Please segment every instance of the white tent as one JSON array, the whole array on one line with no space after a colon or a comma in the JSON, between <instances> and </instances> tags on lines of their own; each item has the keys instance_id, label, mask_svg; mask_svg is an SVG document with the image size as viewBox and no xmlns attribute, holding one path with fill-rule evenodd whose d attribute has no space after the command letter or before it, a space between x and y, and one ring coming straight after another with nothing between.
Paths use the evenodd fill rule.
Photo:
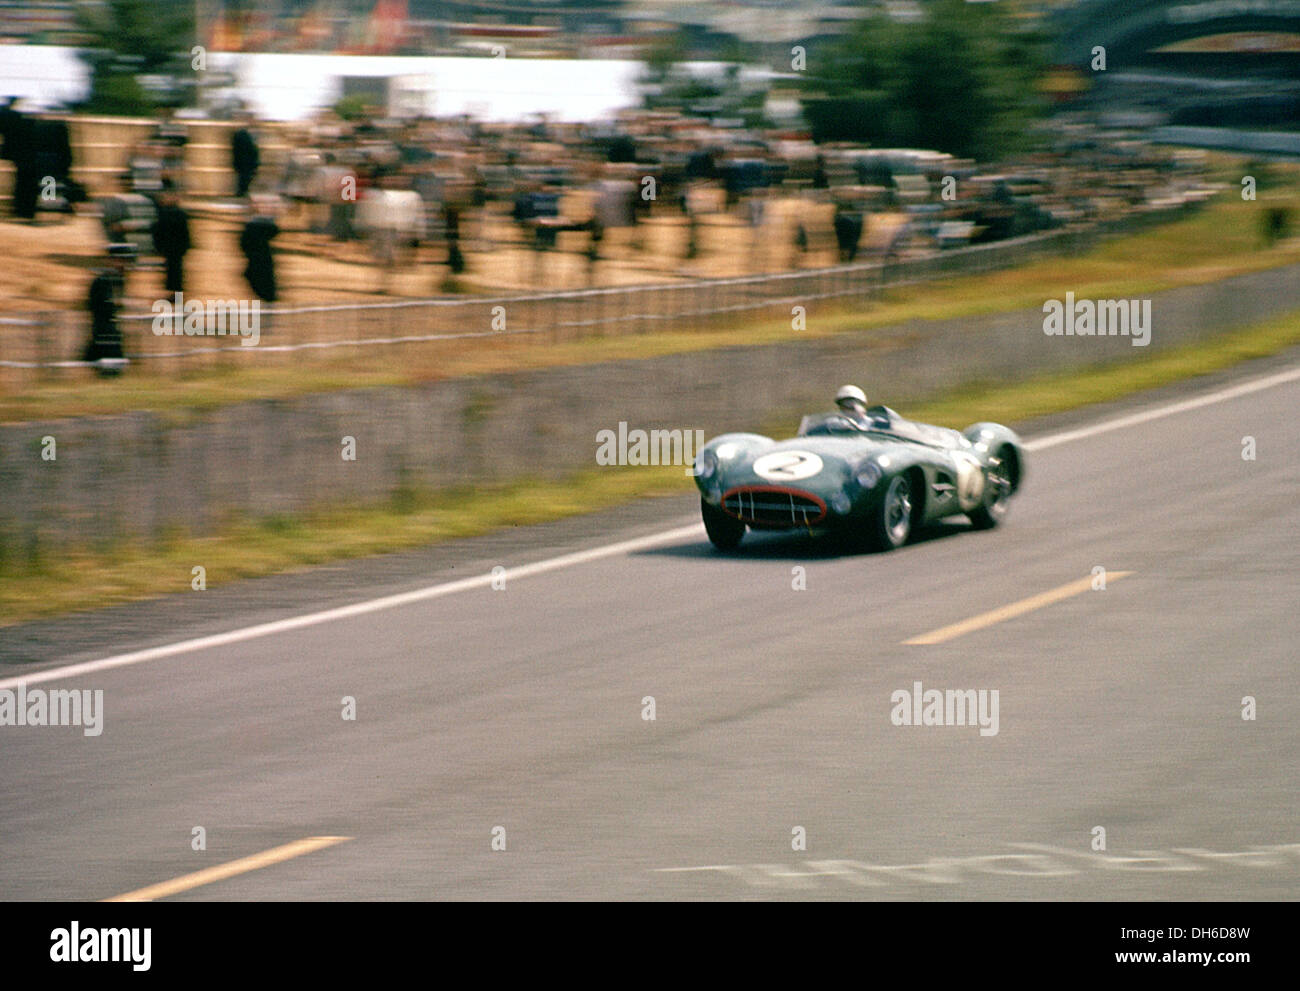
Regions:
<instances>
[{"instance_id":1,"label":"white tent","mask_svg":"<svg viewBox=\"0 0 1300 991\"><path fill-rule=\"evenodd\" d=\"M489 120L519 120L543 113L560 120L597 120L639 103L636 81L643 68L639 62L620 60L521 59L485 57L403 57L262 53L210 53L209 71L234 77L236 83L224 93L239 98L262 118L297 121L342 97L342 77L421 78L429 94L430 111L440 117L468 113ZM19 95L34 109L85 97L89 72L70 47L11 45L0 47L0 95Z\"/></svg>"}]
</instances>

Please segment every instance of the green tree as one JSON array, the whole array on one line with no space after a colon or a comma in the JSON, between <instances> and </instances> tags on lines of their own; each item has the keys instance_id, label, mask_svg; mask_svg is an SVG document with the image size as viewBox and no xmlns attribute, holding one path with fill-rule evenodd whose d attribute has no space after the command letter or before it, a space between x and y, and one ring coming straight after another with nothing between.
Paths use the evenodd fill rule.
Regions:
<instances>
[{"instance_id":1,"label":"green tree","mask_svg":"<svg viewBox=\"0 0 1300 991\"><path fill-rule=\"evenodd\" d=\"M877 10L867 10L841 44L822 51L810 51L803 104L816 140L862 141L878 145L932 148L965 157L990 159L1023 149L1030 140L1031 123L1047 109L1036 85L1046 66L1046 42L1031 22L1000 3L969 3L964 0L929 0L916 21L899 21Z\"/></svg>"},{"instance_id":2,"label":"green tree","mask_svg":"<svg viewBox=\"0 0 1300 991\"><path fill-rule=\"evenodd\" d=\"M79 51L79 57L90 67L90 94L81 109L108 114L147 114L159 105L176 104L180 95L192 91L177 82L193 84L194 78L190 68L190 49L196 42L193 4L171 0L94 0L78 3L75 12L79 31L90 38L90 44ZM146 76L172 76L173 85L146 86Z\"/></svg>"}]
</instances>

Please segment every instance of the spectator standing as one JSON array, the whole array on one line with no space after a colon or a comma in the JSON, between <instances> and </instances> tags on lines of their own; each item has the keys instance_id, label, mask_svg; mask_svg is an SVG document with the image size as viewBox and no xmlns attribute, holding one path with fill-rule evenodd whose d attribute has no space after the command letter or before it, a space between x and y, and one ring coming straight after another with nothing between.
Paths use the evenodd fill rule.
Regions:
<instances>
[{"instance_id":1,"label":"spectator standing","mask_svg":"<svg viewBox=\"0 0 1300 991\"><path fill-rule=\"evenodd\" d=\"M165 290L170 293L183 292L183 259L192 245L187 211L180 205L178 196L173 189L168 188L163 191L159 201L156 218L152 226L153 241L156 252L163 258L165 269Z\"/></svg>"},{"instance_id":2,"label":"spectator standing","mask_svg":"<svg viewBox=\"0 0 1300 991\"><path fill-rule=\"evenodd\" d=\"M22 114L17 108L18 97L8 96L0 106L0 158L12 161L15 159L20 123L24 118Z\"/></svg>"},{"instance_id":3,"label":"spectator standing","mask_svg":"<svg viewBox=\"0 0 1300 991\"><path fill-rule=\"evenodd\" d=\"M460 223L461 209L459 204L449 199L443 203L443 221L444 233L447 249L447 264L449 272L453 276L461 275L465 270L466 264L464 256L460 246Z\"/></svg>"},{"instance_id":4,"label":"spectator standing","mask_svg":"<svg viewBox=\"0 0 1300 991\"><path fill-rule=\"evenodd\" d=\"M258 203L254 208L253 214L244 226L240 236L239 244L247 263L243 274L254 293L265 303L274 303L278 297L274 258L271 242L280 232L269 205Z\"/></svg>"},{"instance_id":5,"label":"spectator standing","mask_svg":"<svg viewBox=\"0 0 1300 991\"><path fill-rule=\"evenodd\" d=\"M327 151L324 156L324 164L318 175L319 181L319 200L326 205L326 218L322 229L335 241L347 241L356 237L355 222L358 176L351 168L337 164L333 153Z\"/></svg>"},{"instance_id":6,"label":"spectator standing","mask_svg":"<svg viewBox=\"0 0 1300 991\"><path fill-rule=\"evenodd\" d=\"M252 117L245 113L241 119L241 125L231 136L232 166L237 179L236 196L241 199L247 196L254 177L260 165L260 151L255 137L249 126Z\"/></svg>"},{"instance_id":7,"label":"spectator standing","mask_svg":"<svg viewBox=\"0 0 1300 991\"><path fill-rule=\"evenodd\" d=\"M154 252L151 231L158 210L153 200L143 194L134 192L133 178L130 172L124 172L119 177L120 192L99 199L101 221L108 243L131 242L135 248L138 256L149 255Z\"/></svg>"},{"instance_id":8,"label":"spectator standing","mask_svg":"<svg viewBox=\"0 0 1300 991\"><path fill-rule=\"evenodd\" d=\"M180 190L184 179L185 167L185 148L188 142L188 134L184 121L177 118L174 111L163 115L155 132L155 142L161 150L162 166L162 174L164 181L170 183L171 188Z\"/></svg>"},{"instance_id":9,"label":"spectator standing","mask_svg":"<svg viewBox=\"0 0 1300 991\"><path fill-rule=\"evenodd\" d=\"M587 280L589 286L594 286L596 281L597 266L600 259L601 245L604 235L604 229L598 216L594 212L586 223L589 236L587 255Z\"/></svg>"},{"instance_id":10,"label":"spectator standing","mask_svg":"<svg viewBox=\"0 0 1300 991\"><path fill-rule=\"evenodd\" d=\"M96 274L90 285L87 302L91 317L91 334L82 356L82 361L98 363L97 371L105 378L120 373L120 364L110 363L115 359L119 361L125 358L122 335L117 322L117 311L124 291L126 274L134 258L135 249L130 243L113 243L108 247L108 265Z\"/></svg>"},{"instance_id":11,"label":"spectator standing","mask_svg":"<svg viewBox=\"0 0 1300 991\"><path fill-rule=\"evenodd\" d=\"M826 169L826 160L824 154L818 153L815 159L811 182L811 188L814 190L824 190L829 189L830 185L828 173Z\"/></svg>"},{"instance_id":12,"label":"spectator standing","mask_svg":"<svg viewBox=\"0 0 1300 991\"><path fill-rule=\"evenodd\" d=\"M16 99L10 98L0 115L0 126L3 130L3 156L13 162L15 171L12 190L11 210L16 219L34 220L40 179L36 141L36 121L15 108Z\"/></svg>"},{"instance_id":13,"label":"spectator standing","mask_svg":"<svg viewBox=\"0 0 1300 991\"><path fill-rule=\"evenodd\" d=\"M843 202L839 202L836 206L833 223L841 264L855 262L864 228L864 217L862 212Z\"/></svg>"},{"instance_id":14,"label":"spectator standing","mask_svg":"<svg viewBox=\"0 0 1300 991\"><path fill-rule=\"evenodd\" d=\"M69 129L66 121L56 118L42 118L33 122L32 133L34 159L33 168L34 180L38 188L52 179L54 184L53 196L67 195L72 163L72 154Z\"/></svg>"},{"instance_id":15,"label":"spectator standing","mask_svg":"<svg viewBox=\"0 0 1300 991\"><path fill-rule=\"evenodd\" d=\"M751 268L755 271L762 271L764 267L764 242L763 233L767 218L766 187L758 186L751 190L744 202L747 223L750 229L750 250Z\"/></svg>"}]
</instances>

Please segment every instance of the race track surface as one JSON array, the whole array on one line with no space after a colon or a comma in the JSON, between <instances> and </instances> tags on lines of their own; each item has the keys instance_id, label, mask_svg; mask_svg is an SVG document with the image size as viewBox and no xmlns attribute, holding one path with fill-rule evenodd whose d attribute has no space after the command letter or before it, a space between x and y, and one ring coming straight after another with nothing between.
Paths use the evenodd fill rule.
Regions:
<instances>
[{"instance_id":1,"label":"race track surface","mask_svg":"<svg viewBox=\"0 0 1300 991\"><path fill-rule=\"evenodd\" d=\"M825 538L751 536L736 554L720 555L705 542L693 499L649 500L615 513L209 592L67 621L1 630L4 688L104 690L103 733L87 737L79 727L0 727L0 898L102 900L312 837L348 838L156 894L177 900L618 898L1123 899L1294 899L1300 889L1300 602L1296 548L1300 530L1300 378L1098 433L1092 425L1298 368L1284 363L1025 430L1033 444L1027 481L1002 529L978 533L955 521L892 554L845 554ZM896 726L892 693L925 688L998 691L997 734L972 726ZM904 641L1090 577L1106 568L1107 586L1002 614L939 644ZM247 627L450 583L403 603L256 631ZM225 641L133 659L125 654L221 632ZM111 657L122 663L63 672L59 665ZM1242 460L1243 437L1255 438L1256 461ZM191 849L194 827L206 830L206 851ZM355 698L356 719L343 719L343 697ZM1244 697L1255 699L1255 719L1243 719ZM791 849L800 826L807 849Z\"/></svg>"}]
</instances>

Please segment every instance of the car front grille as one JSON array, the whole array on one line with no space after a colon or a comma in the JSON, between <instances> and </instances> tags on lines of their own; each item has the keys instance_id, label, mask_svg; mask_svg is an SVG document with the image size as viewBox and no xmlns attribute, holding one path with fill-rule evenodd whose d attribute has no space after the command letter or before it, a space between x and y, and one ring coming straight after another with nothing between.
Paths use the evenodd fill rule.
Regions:
<instances>
[{"instance_id":1,"label":"car front grille","mask_svg":"<svg viewBox=\"0 0 1300 991\"><path fill-rule=\"evenodd\" d=\"M794 527L811 526L821 521L826 516L826 505L818 498L807 493L776 486L746 486L729 490L723 497L723 509L730 515L755 526Z\"/></svg>"}]
</instances>

